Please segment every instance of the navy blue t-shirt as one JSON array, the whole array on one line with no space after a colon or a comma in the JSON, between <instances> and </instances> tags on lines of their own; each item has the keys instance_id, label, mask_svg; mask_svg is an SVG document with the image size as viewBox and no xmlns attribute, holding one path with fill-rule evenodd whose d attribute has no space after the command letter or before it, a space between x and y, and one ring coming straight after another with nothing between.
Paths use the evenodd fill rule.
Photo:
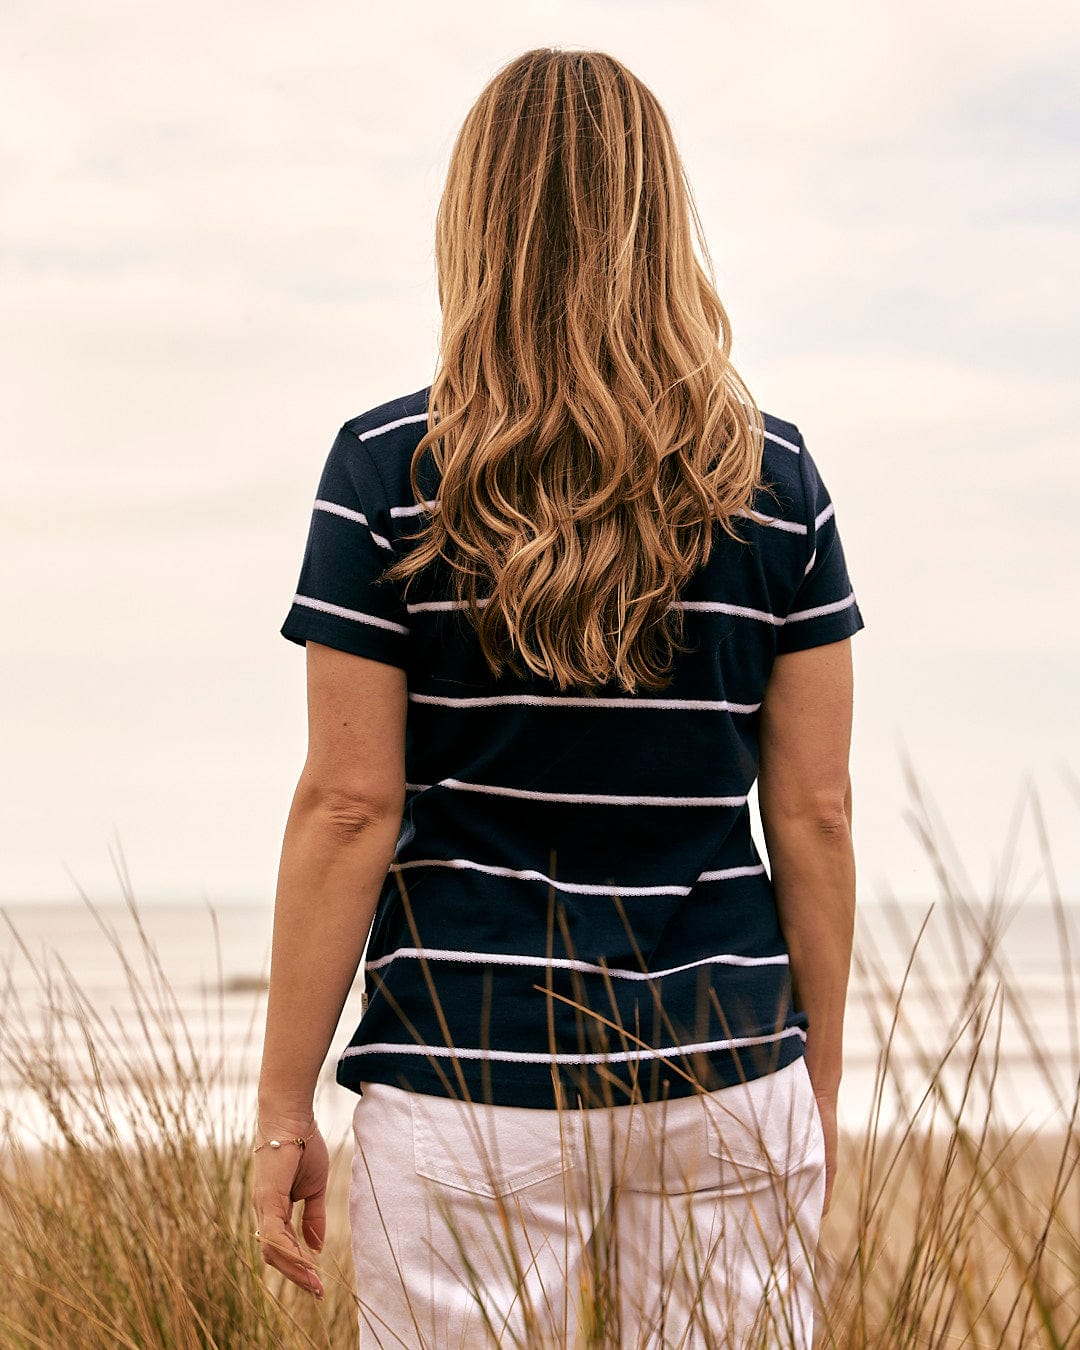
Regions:
<instances>
[{"instance_id":1,"label":"navy blue t-shirt","mask_svg":"<svg viewBox=\"0 0 1080 1350\"><path fill-rule=\"evenodd\" d=\"M407 672L406 797L400 834L364 954L364 1015L337 1062L337 1083L359 1093L367 1080L417 1091L529 1107L620 1105L710 1091L784 1067L804 1053L808 1016L793 1005L788 957L771 880L752 839L748 795L757 775L759 708L776 654L847 639L864 626L846 566L832 502L797 426L765 412L764 491L737 526L750 545L736 543L717 525L713 553L680 592L689 652L677 652L671 686L630 696L613 682L595 695L562 690L540 677L492 676L467 617L454 605L445 562L424 570L406 591L379 576L437 503L438 471L428 453L421 462L421 502L408 481L412 453L425 431L428 388L355 416L340 428L322 470L296 592L280 632L402 667Z\"/></svg>"}]
</instances>

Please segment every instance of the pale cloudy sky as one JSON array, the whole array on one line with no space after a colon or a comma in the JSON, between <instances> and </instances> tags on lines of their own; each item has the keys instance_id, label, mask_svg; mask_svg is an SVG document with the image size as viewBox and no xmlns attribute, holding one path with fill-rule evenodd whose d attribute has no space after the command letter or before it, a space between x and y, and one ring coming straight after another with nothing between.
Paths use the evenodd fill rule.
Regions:
<instances>
[{"instance_id":1,"label":"pale cloudy sky","mask_svg":"<svg viewBox=\"0 0 1080 1350\"><path fill-rule=\"evenodd\" d=\"M315 486L335 431L349 416L431 380L438 318L430 234L450 147L469 104L499 64L531 45L600 46L629 63L666 105L687 163L735 335L733 358L761 406L799 424L829 484L867 629L855 638L857 698L853 768L860 881L864 897L931 894L930 873L908 823L900 751L904 746L948 823L976 887L989 887L1006 849L1010 818L1030 777L1043 800L1063 887L1080 898L1080 802L1068 779L1079 772L1077 591L1080 148L1080 17L1058 0L1027 9L970 3L709 3L705 0L285 5L267 0L180 6L118 0L56 4L9 0L0 14L0 358L6 418L0 540L8 607L3 656L0 900L119 896L114 857L118 838L137 898L272 899L283 823L305 749L303 652L278 635L297 578ZM1041 889L1031 822L1021 826L1013 894Z\"/></svg>"}]
</instances>

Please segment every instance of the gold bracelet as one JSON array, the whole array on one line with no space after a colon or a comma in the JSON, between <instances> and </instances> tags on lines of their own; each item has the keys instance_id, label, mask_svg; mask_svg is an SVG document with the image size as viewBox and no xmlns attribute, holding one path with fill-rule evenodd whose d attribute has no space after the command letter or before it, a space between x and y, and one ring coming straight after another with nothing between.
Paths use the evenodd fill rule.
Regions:
<instances>
[{"instance_id":1,"label":"gold bracelet","mask_svg":"<svg viewBox=\"0 0 1080 1350\"><path fill-rule=\"evenodd\" d=\"M276 1149L280 1148L283 1144L290 1143L298 1145L303 1152L306 1148L306 1142L315 1136L318 1131L318 1126L310 1135L305 1138L298 1136L286 1138L281 1140L275 1139L264 1140L263 1142L252 1149L252 1153L256 1153L260 1149L267 1146Z\"/></svg>"}]
</instances>

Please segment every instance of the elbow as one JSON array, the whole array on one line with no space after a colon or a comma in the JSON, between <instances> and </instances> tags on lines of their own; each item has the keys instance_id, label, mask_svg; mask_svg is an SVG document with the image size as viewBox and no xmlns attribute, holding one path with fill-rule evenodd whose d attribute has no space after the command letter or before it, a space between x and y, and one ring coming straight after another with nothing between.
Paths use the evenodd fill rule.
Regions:
<instances>
[{"instance_id":1,"label":"elbow","mask_svg":"<svg viewBox=\"0 0 1080 1350\"><path fill-rule=\"evenodd\" d=\"M347 840L380 828L399 829L404 807L404 792L367 793L359 794L326 788L301 781L297 796L297 804L308 817L319 822L328 832Z\"/></svg>"},{"instance_id":2,"label":"elbow","mask_svg":"<svg viewBox=\"0 0 1080 1350\"><path fill-rule=\"evenodd\" d=\"M761 795L760 802L763 827L771 833L797 832L801 835L815 837L826 843L850 840L851 812L850 781L838 789L776 799Z\"/></svg>"},{"instance_id":3,"label":"elbow","mask_svg":"<svg viewBox=\"0 0 1080 1350\"><path fill-rule=\"evenodd\" d=\"M816 794L809 804L809 817L820 834L826 837L843 836L849 832L850 818L851 786L849 774L842 784Z\"/></svg>"},{"instance_id":4,"label":"elbow","mask_svg":"<svg viewBox=\"0 0 1080 1350\"><path fill-rule=\"evenodd\" d=\"M847 841L850 836L850 821L843 804L838 808L829 807L818 810L810 819L810 824L819 838L826 842L836 842Z\"/></svg>"},{"instance_id":5,"label":"elbow","mask_svg":"<svg viewBox=\"0 0 1080 1350\"><path fill-rule=\"evenodd\" d=\"M373 802L340 798L327 801L322 806L320 814L332 832L345 839L368 833L391 819L392 814L386 806Z\"/></svg>"}]
</instances>

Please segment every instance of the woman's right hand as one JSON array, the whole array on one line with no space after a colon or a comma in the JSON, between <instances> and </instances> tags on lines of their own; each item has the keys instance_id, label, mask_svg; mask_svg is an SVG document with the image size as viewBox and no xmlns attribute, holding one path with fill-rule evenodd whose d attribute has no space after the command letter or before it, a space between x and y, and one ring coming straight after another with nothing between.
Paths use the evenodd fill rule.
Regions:
<instances>
[{"instance_id":1,"label":"woman's right hand","mask_svg":"<svg viewBox=\"0 0 1080 1350\"><path fill-rule=\"evenodd\" d=\"M316 1253L322 1250L325 1241L327 1180L329 1167L328 1147L311 1114L301 1116L261 1108L258 1133L261 1139L281 1138L282 1147L260 1146L254 1154L252 1202L258 1227L256 1231L264 1263L281 1271L289 1280L321 1300L325 1292L314 1262L302 1251L293 1224L294 1204L303 1202L302 1233L307 1246ZM292 1142L297 1135L306 1139L303 1150Z\"/></svg>"}]
</instances>

